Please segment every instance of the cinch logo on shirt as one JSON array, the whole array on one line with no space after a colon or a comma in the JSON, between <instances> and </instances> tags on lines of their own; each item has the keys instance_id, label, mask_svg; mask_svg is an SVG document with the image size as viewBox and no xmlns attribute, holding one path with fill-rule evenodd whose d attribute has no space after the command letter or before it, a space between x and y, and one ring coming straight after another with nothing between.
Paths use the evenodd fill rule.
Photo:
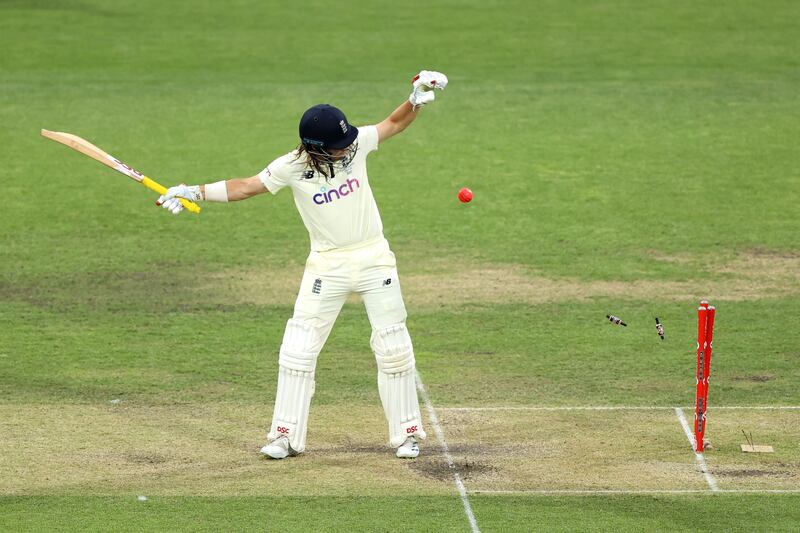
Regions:
<instances>
[{"instance_id":1,"label":"cinch logo on shirt","mask_svg":"<svg viewBox=\"0 0 800 533\"><path fill-rule=\"evenodd\" d=\"M320 205L332 202L335 200L348 195L361 186L357 179L353 178L348 180L343 184L337 188L326 189L323 185L319 193L315 194L312 198L315 204Z\"/></svg>"}]
</instances>

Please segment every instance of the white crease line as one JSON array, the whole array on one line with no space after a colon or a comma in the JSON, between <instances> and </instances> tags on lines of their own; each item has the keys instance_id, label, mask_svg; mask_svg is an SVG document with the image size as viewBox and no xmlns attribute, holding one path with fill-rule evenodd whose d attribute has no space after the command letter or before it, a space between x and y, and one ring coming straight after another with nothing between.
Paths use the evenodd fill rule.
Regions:
<instances>
[{"instance_id":1,"label":"white crease line","mask_svg":"<svg viewBox=\"0 0 800 533\"><path fill-rule=\"evenodd\" d=\"M423 383L419 371L416 372L417 387L424 401L429 418L433 426L438 439L441 444L443 453L448 464L449 469L452 471L455 483L459 493L462 503L473 533L480 533L477 523L468 498L466 489L456 468L445 439L443 430L440 424L434 408L431 402Z\"/></svg>"},{"instance_id":2,"label":"white crease line","mask_svg":"<svg viewBox=\"0 0 800 533\"><path fill-rule=\"evenodd\" d=\"M478 489L469 491L470 494L493 494L548 495L601 495L618 494L622 495L651 494L704 494L708 495L719 494L800 494L800 489L719 489L713 492L706 489L678 489L674 490L666 489L643 489L637 490L617 489L599 489L595 490L587 489L572 490L568 489L536 490L482 490Z\"/></svg>"},{"instance_id":3,"label":"white crease line","mask_svg":"<svg viewBox=\"0 0 800 533\"><path fill-rule=\"evenodd\" d=\"M709 471L703 455L702 453L696 451L696 442L686 418L681 408L675 407L675 413L679 420L689 442L693 450L706 480L711 490L716 492L719 491L716 481Z\"/></svg>"},{"instance_id":4,"label":"white crease line","mask_svg":"<svg viewBox=\"0 0 800 533\"><path fill-rule=\"evenodd\" d=\"M681 407L669 406L500 406L478 407L445 407L439 406L438 411L552 411L595 411L642 410L669 410L682 409ZM720 410L800 410L800 406L710 406L707 411ZM690 405L685 408L691 409Z\"/></svg>"}]
</instances>

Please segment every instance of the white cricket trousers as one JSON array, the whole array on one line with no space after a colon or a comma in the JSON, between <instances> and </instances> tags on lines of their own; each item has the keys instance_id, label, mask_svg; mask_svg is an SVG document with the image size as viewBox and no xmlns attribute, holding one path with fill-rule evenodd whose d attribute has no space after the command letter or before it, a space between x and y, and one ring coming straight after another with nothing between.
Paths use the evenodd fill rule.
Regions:
<instances>
[{"instance_id":1,"label":"white cricket trousers","mask_svg":"<svg viewBox=\"0 0 800 533\"><path fill-rule=\"evenodd\" d=\"M373 331L370 341L378 366L378 386L389 428L389 441L396 448L409 436L425 438L415 385L415 362L411 340L405 325L407 315L397 274L395 257L384 237L351 247L322 252L310 252L292 317L288 322L281 350L278 389L269 439L274 439L281 435L288 436L294 451L301 452L305 449L308 414L314 390L314 377L317 358L347 297L353 292L362 296Z\"/></svg>"},{"instance_id":2,"label":"white cricket trousers","mask_svg":"<svg viewBox=\"0 0 800 533\"><path fill-rule=\"evenodd\" d=\"M407 316L396 268L396 259L385 238L381 237L356 246L324 252L311 252L306 263L305 271L295 305L293 318L306 322L317 330L324 344L336 319L349 294L357 293L362 296L372 328L377 329L404 322Z\"/></svg>"}]
</instances>

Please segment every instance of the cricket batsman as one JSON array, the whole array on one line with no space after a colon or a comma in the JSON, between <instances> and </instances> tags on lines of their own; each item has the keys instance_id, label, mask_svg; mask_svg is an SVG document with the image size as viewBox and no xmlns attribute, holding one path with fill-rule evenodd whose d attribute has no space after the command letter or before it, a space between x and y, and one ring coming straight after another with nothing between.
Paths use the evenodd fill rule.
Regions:
<instances>
[{"instance_id":1,"label":"cricket batsman","mask_svg":"<svg viewBox=\"0 0 800 533\"><path fill-rule=\"evenodd\" d=\"M362 296L372 328L371 344L377 363L379 393L388 425L390 443L399 458L416 458L419 453L418 439L425 439L415 383L415 361L411 339L405 323L407 315L401 292L395 258L383 233L382 221L370 187L366 164L368 155L383 142L406 129L416 118L421 107L434 101L436 89L443 90L449 81L444 74L433 71L422 71L413 78L411 95L385 119L375 125L353 127L339 108L325 104L315 105L304 113L299 124L300 144L296 149L276 159L255 176L190 186L183 184L169 188L156 203L176 215L184 209L178 198L194 201L230 202L243 200L268 191L274 195L284 188L291 189L298 210L309 234L311 247L292 316L287 322L279 355L279 376L272 423L262 453L274 459L282 459L305 451L310 404L315 388L315 369L318 356L348 295L355 292Z\"/></svg>"}]
</instances>

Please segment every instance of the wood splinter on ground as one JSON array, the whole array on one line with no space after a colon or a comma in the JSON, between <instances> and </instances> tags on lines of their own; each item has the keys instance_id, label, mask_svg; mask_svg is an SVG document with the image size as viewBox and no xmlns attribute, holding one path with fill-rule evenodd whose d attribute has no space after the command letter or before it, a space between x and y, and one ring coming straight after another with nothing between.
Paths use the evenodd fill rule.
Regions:
<instances>
[{"instance_id":1,"label":"wood splinter on ground","mask_svg":"<svg viewBox=\"0 0 800 533\"><path fill-rule=\"evenodd\" d=\"M768 445L755 445L752 436L752 431L749 437L743 429L742 432L746 438L747 444L741 444L741 451L747 453L773 453L774 451L773 447Z\"/></svg>"},{"instance_id":2,"label":"wood splinter on ground","mask_svg":"<svg viewBox=\"0 0 800 533\"><path fill-rule=\"evenodd\" d=\"M773 446L767 445L761 445L741 444L741 451L748 453L773 453L774 451Z\"/></svg>"}]
</instances>

